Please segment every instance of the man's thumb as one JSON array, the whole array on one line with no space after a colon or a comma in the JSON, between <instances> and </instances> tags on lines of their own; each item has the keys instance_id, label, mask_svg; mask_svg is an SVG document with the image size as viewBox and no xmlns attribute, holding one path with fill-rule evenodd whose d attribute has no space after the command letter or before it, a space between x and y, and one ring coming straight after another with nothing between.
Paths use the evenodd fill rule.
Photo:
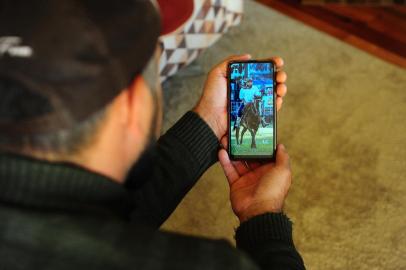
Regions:
<instances>
[{"instance_id":1,"label":"man's thumb","mask_svg":"<svg viewBox=\"0 0 406 270\"><path fill-rule=\"evenodd\" d=\"M290 170L290 159L285 146L283 144L279 144L277 145L276 160L276 166L278 166L286 168Z\"/></svg>"}]
</instances>

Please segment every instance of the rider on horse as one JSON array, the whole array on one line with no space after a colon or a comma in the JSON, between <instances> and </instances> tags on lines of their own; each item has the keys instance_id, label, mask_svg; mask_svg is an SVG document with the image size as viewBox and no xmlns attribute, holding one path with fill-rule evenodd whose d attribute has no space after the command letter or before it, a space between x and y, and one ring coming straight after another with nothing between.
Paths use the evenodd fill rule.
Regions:
<instances>
[{"instance_id":1,"label":"rider on horse","mask_svg":"<svg viewBox=\"0 0 406 270\"><path fill-rule=\"evenodd\" d=\"M239 109L238 110L237 117L234 128L239 127L241 119L244 114L244 110L248 105L253 104L254 100L254 99L261 98L262 93L258 87L254 85L252 79L247 79L242 82L239 94L239 98L242 102ZM257 105L253 107L257 110ZM259 112L256 113L259 114Z\"/></svg>"}]
</instances>

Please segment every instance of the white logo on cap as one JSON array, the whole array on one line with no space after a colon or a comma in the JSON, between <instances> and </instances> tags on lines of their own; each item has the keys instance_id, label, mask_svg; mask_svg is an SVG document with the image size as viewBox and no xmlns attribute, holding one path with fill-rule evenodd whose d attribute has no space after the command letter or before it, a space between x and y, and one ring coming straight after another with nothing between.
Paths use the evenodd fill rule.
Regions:
<instances>
[{"instance_id":1,"label":"white logo on cap","mask_svg":"<svg viewBox=\"0 0 406 270\"><path fill-rule=\"evenodd\" d=\"M3 36L5 37L0 37L0 59L3 55L7 54L12 57L20 57L24 58L31 57L33 53L33 52L32 48L28 46L24 46L20 45L22 43L22 39L20 37L14 36Z\"/></svg>"}]
</instances>

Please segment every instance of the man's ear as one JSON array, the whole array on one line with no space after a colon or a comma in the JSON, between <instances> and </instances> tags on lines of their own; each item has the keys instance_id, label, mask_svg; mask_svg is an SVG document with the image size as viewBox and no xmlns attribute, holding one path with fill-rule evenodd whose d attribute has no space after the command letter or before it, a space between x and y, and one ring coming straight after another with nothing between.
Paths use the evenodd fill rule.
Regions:
<instances>
[{"instance_id":1,"label":"man's ear","mask_svg":"<svg viewBox=\"0 0 406 270\"><path fill-rule=\"evenodd\" d=\"M141 87L140 76L137 76L131 83L127 88L122 90L120 94L116 97L112 103L111 110L114 111L113 116L116 123L123 127L128 128L128 125L132 125L135 117L134 112L135 108L138 107L139 100L138 96L140 91L137 91L137 88Z\"/></svg>"},{"instance_id":2,"label":"man's ear","mask_svg":"<svg viewBox=\"0 0 406 270\"><path fill-rule=\"evenodd\" d=\"M152 96L148 87L142 76L137 76L128 87L121 92L116 98L113 103L112 109L115 113L113 115L116 128L123 130L124 133L122 133L123 139L132 144L137 143L142 145L150 135L151 124L152 120L152 115L154 107Z\"/></svg>"},{"instance_id":3,"label":"man's ear","mask_svg":"<svg viewBox=\"0 0 406 270\"><path fill-rule=\"evenodd\" d=\"M128 128L130 128L131 132L139 134L143 136L148 135L152 118L153 104L151 95L147 85L145 81L141 75L137 75L129 86L126 91L126 102L127 112Z\"/></svg>"}]
</instances>

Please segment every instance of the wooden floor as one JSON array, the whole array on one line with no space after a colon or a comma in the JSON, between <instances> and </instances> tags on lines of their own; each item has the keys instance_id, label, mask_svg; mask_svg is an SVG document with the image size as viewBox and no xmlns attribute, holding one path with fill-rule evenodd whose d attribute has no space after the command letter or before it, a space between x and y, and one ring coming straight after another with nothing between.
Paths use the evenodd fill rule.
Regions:
<instances>
[{"instance_id":1,"label":"wooden floor","mask_svg":"<svg viewBox=\"0 0 406 270\"><path fill-rule=\"evenodd\" d=\"M318 5L304 5L300 4L300 0L256 0L259 2L327 33L385 60L402 67L406 69L406 7L401 5L381 6L360 6L332 4Z\"/></svg>"}]
</instances>

